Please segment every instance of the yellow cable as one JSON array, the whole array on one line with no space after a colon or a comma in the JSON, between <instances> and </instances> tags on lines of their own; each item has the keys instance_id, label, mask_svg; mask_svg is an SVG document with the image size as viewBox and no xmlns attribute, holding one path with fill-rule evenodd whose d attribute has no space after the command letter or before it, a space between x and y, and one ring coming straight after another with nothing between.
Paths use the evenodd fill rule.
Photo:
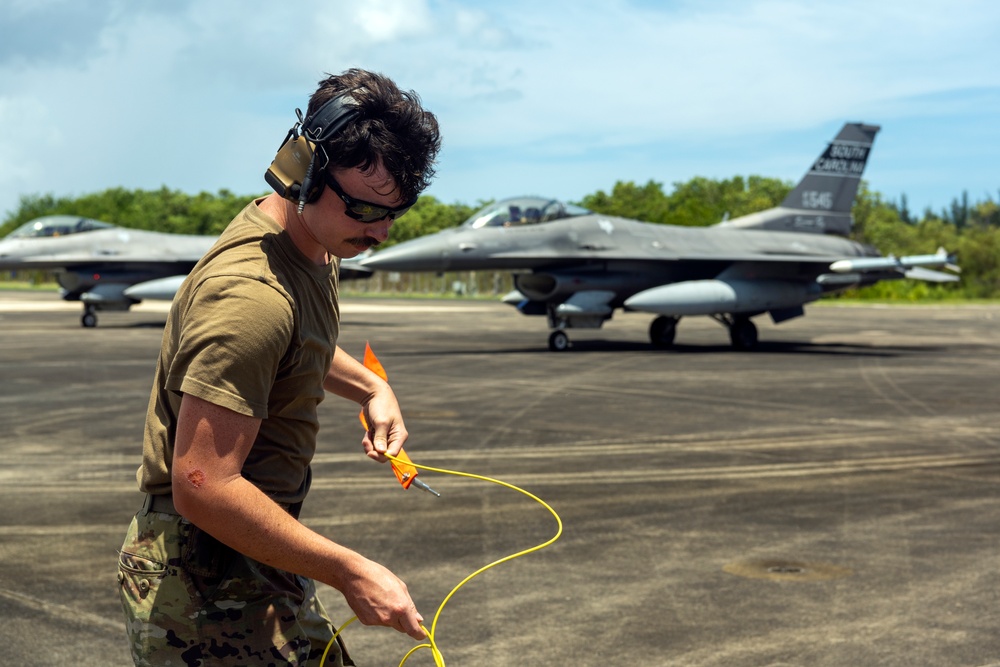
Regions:
<instances>
[{"instance_id":1,"label":"yellow cable","mask_svg":"<svg viewBox=\"0 0 1000 667\"><path fill-rule=\"evenodd\" d=\"M526 495L547 509L555 519L557 524L557 532L553 537L541 544L502 558L482 567L466 577L449 592L436 611L429 631L422 624L421 627L427 635L430 643L419 644L408 651L399 664L402 667L411 655L421 648L431 648L436 667L445 667L444 659L436 644L435 634L439 618L445 606L460 588L477 576L496 566L514 559L540 550L552 544L561 536L563 529L561 518L550 505L533 494L519 487L500 480L476 474L437 468L414 463L409 460L408 465L427 471L481 480L502 486ZM322 666L333 643L345 628L358 618L353 617L338 629L329 643L319 664ZM390 461L399 461L394 456L386 454Z\"/></svg>"},{"instance_id":2,"label":"yellow cable","mask_svg":"<svg viewBox=\"0 0 1000 667\"><path fill-rule=\"evenodd\" d=\"M345 628L358 619L355 615L347 621L341 626L336 631L331 639L328 643L319 663L320 667L324 664L331 649L338 636L342 633Z\"/></svg>"}]
</instances>

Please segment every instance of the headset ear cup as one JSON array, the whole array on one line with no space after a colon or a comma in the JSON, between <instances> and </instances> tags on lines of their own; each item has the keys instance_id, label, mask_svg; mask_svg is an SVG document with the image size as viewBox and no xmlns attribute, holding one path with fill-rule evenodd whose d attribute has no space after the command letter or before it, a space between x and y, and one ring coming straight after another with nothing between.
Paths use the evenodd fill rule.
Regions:
<instances>
[{"instance_id":1,"label":"headset ear cup","mask_svg":"<svg viewBox=\"0 0 1000 667\"><path fill-rule=\"evenodd\" d=\"M301 122L302 134L298 134L299 123L292 128L265 174L265 181L282 197L299 204L316 202L322 194L325 183L322 173L329 163L322 144L340 132L348 122L357 117L358 113L354 98L347 94L342 94L330 100L311 116ZM322 158L314 163L317 153ZM306 187L305 197L301 190Z\"/></svg>"},{"instance_id":2,"label":"headset ear cup","mask_svg":"<svg viewBox=\"0 0 1000 667\"><path fill-rule=\"evenodd\" d=\"M265 180L281 197L298 202L302 185L314 156L314 145L303 136L297 136L286 141L280 148L270 166L265 173Z\"/></svg>"}]
</instances>

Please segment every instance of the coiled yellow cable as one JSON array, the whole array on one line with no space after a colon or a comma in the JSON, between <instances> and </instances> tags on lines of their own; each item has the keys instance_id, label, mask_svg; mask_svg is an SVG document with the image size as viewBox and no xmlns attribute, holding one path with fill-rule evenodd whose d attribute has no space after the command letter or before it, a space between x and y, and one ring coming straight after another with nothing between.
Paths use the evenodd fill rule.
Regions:
<instances>
[{"instance_id":1,"label":"coiled yellow cable","mask_svg":"<svg viewBox=\"0 0 1000 667\"><path fill-rule=\"evenodd\" d=\"M548 540L538 545L499 559L480 568L466 577L453 588L444 599L434 615L430 630L423 626L421 627L427 635L429 643L419 644L406 653L398 666L402 667L412 654L423 648L431 648L436 667L445 667L445 661L435 641L435 634L440 616L447 603L462 587L474 578L496 566L514 559L540 550L552 544L559 539L563 530L563 524L557 512L547 503L528 491L509 483L485 476L465 472L436 468L411 462L407 463L421 470L481 480L502 486L520 493L534 500L550 512L557 522L557 533ZM328 644L319 663L320 667L324 664L333 644L345 628L358 618L353 616L338 629ZM392 461L398 461L394 456L386 455Z\"/></svg>"}]
</instances>

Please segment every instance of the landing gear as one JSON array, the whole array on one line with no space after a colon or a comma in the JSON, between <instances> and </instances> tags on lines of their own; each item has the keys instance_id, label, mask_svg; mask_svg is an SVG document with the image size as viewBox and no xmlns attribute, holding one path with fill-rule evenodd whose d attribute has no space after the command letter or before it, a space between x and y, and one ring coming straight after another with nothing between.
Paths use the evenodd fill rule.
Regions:
<instances>
[{"instance_id":1,"label":"landing gear","mask_svg":"<svg viewBox=\"0 0 1000 667\"><path fill-rule=\"evenodd\" d=\"M81 325L86 328L92 328L97 326L97 317L95 309L92 305L86 305L84 308L84 312L81 319Z\"/></svg>"},{"instance_id":2,"label":"landing gear","mask_svg":"<svg viewBox=\"0 0 1000 667\"><path fill-rule=\"evenodd\" d=\"M548 344L550 351L566 351L570 346L570 341L568 336L563 330L559 329L552 332L549 337Z\"/></svg>"},{"instance_id":3,"label":"landing gear","mask_svg":"<svg viewBox=\"0 0 1000 667\"><path fill-rule=\"evenodd\" d=\"M679 318L664 316L659 316L653 320L650 326L649 333L651 343L654 347L663 349L668 348L673 346L676 333L676 329Z\"/></svg>"},{"instance_id":4,"label":"landing gear","mask_svg":"<svg viewBox=\"0 0 1000 667\"><path fill-rule=\"evenodd\" d=\"M710 316L729 330L731 343L733 348L739 350L752 350L758 345L758 333L756 325L751 320L751 316L746 315L716 314Z\"/></svg>"},{"instance_id":5,"label":"landing gear","mask_svg":"<svg viewBox=\"0 0 1000 667\"><path fill-rule=\"evenodd\" d=\"M739 318L733 320L730 326L730 335L732 346L738 350L750 350L756 347L758 342L758 332L756 327L750 319L745 317Z\"/></svg>"}]
</instances>

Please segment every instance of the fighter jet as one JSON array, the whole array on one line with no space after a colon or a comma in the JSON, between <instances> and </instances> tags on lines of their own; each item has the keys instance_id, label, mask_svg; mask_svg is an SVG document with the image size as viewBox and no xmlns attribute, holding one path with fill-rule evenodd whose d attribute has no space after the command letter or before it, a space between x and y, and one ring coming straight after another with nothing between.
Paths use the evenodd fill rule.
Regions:
<instances>
[{"instance_id":1,"label":"fighter jet","mask_svg":"<svg viewBox=\"0 0 1000 667\"><path fill-rule=\"evenodd\" d=\"M96 327L98 311L124 311L146 299L172 300L187 274L217 240L216 236L186 235L130 229L79 216L55 215L35 219L19 227L0 242L0 270L44 270L54 272L64 300L82 302L84 309L80 324L85 327ZM341 278L370 276L371 270L359 267L356 261L345 260L341 265Z\"/></svg>"},{"instance_id":2,"label":"fighter jet","mask_svg":"<svg viewBox=\"0 0 1000 667\"><path fill-rule=\"evenodd\" d=\"M944 249L930 256L882 257L877 250L845 238L853 224L851 209L878 126L850 122L845 125L779 207L700 228L648 223L600 214L554 200L536 197L511 198L484 207L461 225L377 252L360 263L374 270L421 271L511 270L516 290L502 299L526 315L546 316L550 330L549 348L557 352L571 347L567 328L599 328L619 309L656 314L648 333L654 347L672 347L678 323L683 316L706 315L728 327L733 348L750 350L758 344L758 331L751 318L767 312L776 324L805 314L803 305L831 293L890 279L911 278L937 282L956 281L958 276L926 267L958 269Z\"/></svg>"}]
</instances>

